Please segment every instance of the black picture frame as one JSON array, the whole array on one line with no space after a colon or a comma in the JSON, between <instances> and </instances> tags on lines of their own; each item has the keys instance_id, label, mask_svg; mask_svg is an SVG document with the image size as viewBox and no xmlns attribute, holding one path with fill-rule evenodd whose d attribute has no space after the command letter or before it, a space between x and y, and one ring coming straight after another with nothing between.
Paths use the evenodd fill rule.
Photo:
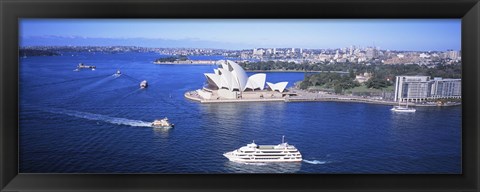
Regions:
<instances>
[{"instance_id":1,"label":"black picture frame","mask_svg":"<svg viewBox=\"0 0 480 192\"><path fill-rule=\"evenodd\" d=\"M156 1L114 0L82 0L41 0L37 1L25 0L0 0L1 29L0 100L0 187L2 191L166 191L172 190L193 191L410 191L478 191L480 174L479 132L480 44L480 0L304 0L245 0L241 1L227 0L181 0L177 1L165 0ZM462 18L462 103L462 174L410 174L406 175L362 174L248 174L212 174L208 175L192 174L18 174L18 167L18 29L18 18L245 18L249 19L262 18Z\"/></svg>"}]
</instances>

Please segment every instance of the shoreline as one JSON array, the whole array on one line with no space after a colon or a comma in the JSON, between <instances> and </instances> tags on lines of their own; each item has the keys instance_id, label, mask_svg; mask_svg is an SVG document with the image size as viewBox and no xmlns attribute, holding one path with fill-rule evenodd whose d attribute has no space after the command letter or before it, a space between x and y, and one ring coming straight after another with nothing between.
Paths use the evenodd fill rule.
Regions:
<instances>
[{"instance_id":1,"label":"shoreline","mask_svg":"<svg viewBox=\"0 0 480 192\"><path fill-rule=\"evenodd\" d=\"M292 98L287 98L286 97L285 102L337 102L358 103L374 104L383 105L387 105L394 106L398 105L398 102L389 101L373 100L367 99L363 99L348 97L340 97L338 98L332 97L330 98L320 98L312 99ZM441 105L431 104L425 104L409 103L410 106L421 107L444 107L457 106L461 105L461 103L457 103ZM402 104L400 105L404 105L406 104Z\"/></svg>"},{"instance_id":2,"label":"shoreline","mask_svg":"<svg viewBox=\"0 0 480 192\"><path fill-rule=\"evenodd\" d=\"M151 62L154 64L159 64L174 65L178 64L179 65L214 65L216 61L210 60L186 60L184 61L165 62Z\"/></svg>"},{"instance_id":3,"label":"shoreline","mask_svg":"<svg viewBox=\"0 0 480 192\"><path fill-rule=\"evenodd\" d=\"M337 73L347 73L349 72L337 71L309 71L293 70L244 70L247 72L278 72L282 73L280 72L293 73L320 73L324 72Z\"/></svg>"},{"instance_id":4,"label":"shoreline","mask_svg":"<svg viewBox=\"0 0 480 192\"><path fill-rule=\"evenodd\" d=\"M200 96L191 94L195 91L189 91L184 94L184 97L190 100L202 103L231 103L254 102L336 102L359 103L374 104L383 105L387 105L394 106L398 105L398 102L391 101L377 100L363 98L359 98L346 96L333 96L329 95L328 97L319 97L311 98L300 96L288 96L280 98L274 98L252 99L229 99L211 100L200 98ZM425 104L409 103L409 105L417 107L443 107L458 106L462 103L454 103L441 105L433 104Z\"/></svg>"}]
</instances>

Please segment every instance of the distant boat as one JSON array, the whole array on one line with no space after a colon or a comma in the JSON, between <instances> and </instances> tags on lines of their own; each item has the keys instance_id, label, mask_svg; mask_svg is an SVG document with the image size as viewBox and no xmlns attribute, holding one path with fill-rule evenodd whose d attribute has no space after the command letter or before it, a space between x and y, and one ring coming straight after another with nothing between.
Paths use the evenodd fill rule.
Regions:
<instances>
[{"instance_id":1,"label":"distant boat","mask_svg":"<svg viewBox=\"0 0 480 192\"><path fill-rule=\"evenodd\" d=\"M94 69L97 67L95 66L91 65L93 66L85 65L83 63L79 63L77 66L77 69L86 69L87 68Z\"/></svg>"},{"instance_id":2,"label":"distant boat","mask_svg":"<svg viewBox=\"0 0 480 192\"><path fill-rule=\"evenodd\" d=\"M113 75L113 76L118 77L121 75L121 71L119 70L117 70Z\"/></svg>"},{"instance_id":3,"label":"distant boat","mask_svg":"<svg viewBox=\"0 0 480 192\"><path fill-rule=\"evenodd\" d=\"M409 108L408 105L408 100L406 103L406 106L401 106L399 101L399 105L398 106L394 106L391 110L395 112L410 112L408 113L416 112L416 109L412 108Z\"/></svg>"},{"instance_id":4,"label":"distant boat","mask_svg":"<svg viewBox=\"0 0 480 192\"><path fill-rule=\"evenodd\" d=\"M160 119L154 120L151 125L155 128L173 128L174 126L174 124L169 122L168 118L166 117L162 119Z\"/></svg>"},{"instance_id":5,"label":"distant boat","mask_svg":"<svg viewBox=\"0 0 480 192\"><path fill-rule=\"evenodd\" d=\"M140 84L140 88L143 88L141 89L148 87L148 84L146 80L143 80Z\"/></svg>"}]
</instances>

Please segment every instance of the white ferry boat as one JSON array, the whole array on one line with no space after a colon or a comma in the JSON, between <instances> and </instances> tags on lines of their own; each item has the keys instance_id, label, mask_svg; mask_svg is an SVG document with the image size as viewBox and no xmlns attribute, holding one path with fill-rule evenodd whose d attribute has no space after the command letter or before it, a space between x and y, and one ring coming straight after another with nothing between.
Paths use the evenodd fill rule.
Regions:
<instances>
[{"instance_id":1,"label":"white ferry boat","mask_svg":"<svg viewBox=\"0 0 480 192\"><path fill-rule=\"evenodd\" d=\"M292 145L287 144L282 137L282 143L277 145L258 145L253 142L236 150L222 154L231 161L235 162L248 163L256 163L279 162L302 162L302 156L298 150Z\"/></svg>"}]
</instances>

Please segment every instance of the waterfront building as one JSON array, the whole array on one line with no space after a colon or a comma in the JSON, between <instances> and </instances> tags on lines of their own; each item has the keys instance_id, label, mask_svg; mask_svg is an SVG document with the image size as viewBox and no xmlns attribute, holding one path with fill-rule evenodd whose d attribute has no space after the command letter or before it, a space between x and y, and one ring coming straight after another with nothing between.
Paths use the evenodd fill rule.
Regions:
<instances>
[{"instance_id":1,"label":"waterfront building","mask_svg":"<svg viewBox=\"0 0 480 192\"><path fill-rule=\"evenodd\" d=\"M446 97L453 98L460 98L461 96L461 80L459 79L450 79L434 78L434 80L432 84L431 93L431 97L436 98L442 98Z\"/></svg>"},{"instance_id":2,"label":"waterfront building","mask_svg":"<svg viewBox=\"0 0 480 192\"><path fill-rule=\"evenodd\" d=\"M436 78L432 79L428 76L397 76L395 86L395 94L394 101L405 101L418 102L425 101L429 99L450 98L461 98L461 79L450 79Z\"/></svg>"},{"instance_id":3,"label":"waterfront building","mask_svg":"<svg viewBox=\"0 0 480 192\"><path fill-rule=\"evenodd\" d=\"M230 99L253 98L277 97L282 97L282 93L284 92L288 82L271 83L266 81L266 74L262 73L258 73L248 77L247 74L241 66L234 62L229 60L221 60L216 62L219 67L214 69L214 73L206 73L204 74L207 80L207 85L202 89L196 91L203 99ZM264 85L267 84L267 87Z\"/></svg>"}]
</instances>

